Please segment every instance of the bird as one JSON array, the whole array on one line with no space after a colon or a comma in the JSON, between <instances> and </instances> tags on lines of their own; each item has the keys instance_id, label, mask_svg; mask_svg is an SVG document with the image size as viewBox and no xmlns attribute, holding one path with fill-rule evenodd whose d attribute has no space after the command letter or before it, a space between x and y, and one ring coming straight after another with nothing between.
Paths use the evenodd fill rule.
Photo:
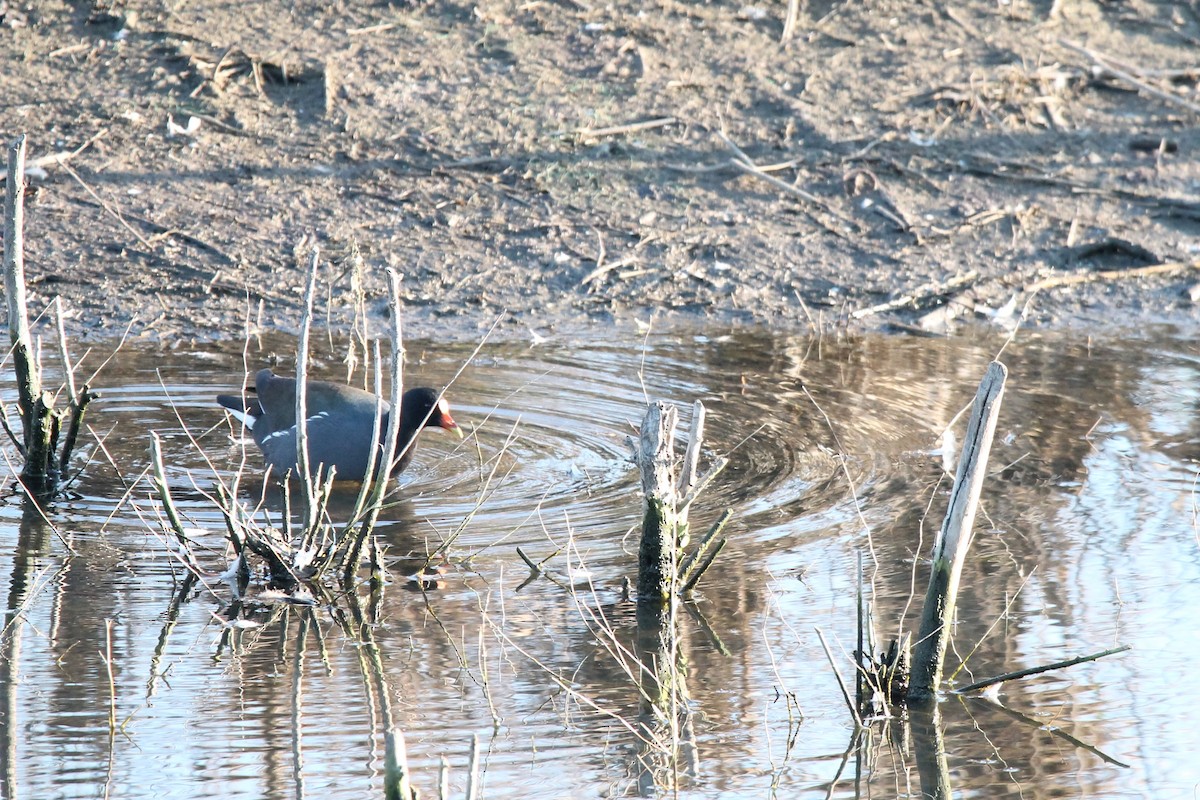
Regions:
<instances>
[{"instance_id":1,"label":"bird","mask_svg":"<svg viewBox=\"0 0 1200 800\"><path fill-rule=\"evenodd\" d=\"M310 470L315 476L333 468L336 479L361 481L367 477L377 399L372 393L341 384L316 380L306 382L306 429ZM295 378L276 376L270 369L262 369L255 376L254 396L218 395L216 401L248 429L270 468L278 475L298 472ZM414 453L416 437L423 427L439 427L462 437L464 433L451 416L447 401L434 389L423 387L408 390L402 395L396 453L400 456L390 471L393 477L408 467ZM382 454L391 408L387 401L381 401L381 419L377 441L376 474L384 461Z\"/></svg>"}]
</instances>

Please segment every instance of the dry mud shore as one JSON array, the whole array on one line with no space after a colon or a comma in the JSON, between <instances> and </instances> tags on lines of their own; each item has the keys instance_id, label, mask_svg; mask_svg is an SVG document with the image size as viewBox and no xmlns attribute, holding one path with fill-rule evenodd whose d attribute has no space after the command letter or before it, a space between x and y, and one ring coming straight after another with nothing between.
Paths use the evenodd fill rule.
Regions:
<instances>
[{"instance_id":1,"label":"dry mud shore","mask_svg":"<svg viewBox=\"0 0 1200 800\"><path fill-rule=\"evenodd\" d=\"M4 139L27 134L32 171L27 201L26 254L34 311L59 294L68 302L77 337L114 336L132 323L134 335L210 339L241 335L247 323L285 330L297 325L308 245L319 242L325 259L322 313L342 325L359 301L378 312L385 266L401 272L409 329L420 335L473 338L505 311L501 329L516 335L594 324L703 319L783 328L917 326L936 331L965 320L1008 326L1024 308L1030 324L1100 329L1160 322L1195 323L1194 285L1200 280L1200 6L1195 2L1028 2L585 2L581 0L242 3L222 0L3 1L0 49Z\"/></svg>"}]
</instances>

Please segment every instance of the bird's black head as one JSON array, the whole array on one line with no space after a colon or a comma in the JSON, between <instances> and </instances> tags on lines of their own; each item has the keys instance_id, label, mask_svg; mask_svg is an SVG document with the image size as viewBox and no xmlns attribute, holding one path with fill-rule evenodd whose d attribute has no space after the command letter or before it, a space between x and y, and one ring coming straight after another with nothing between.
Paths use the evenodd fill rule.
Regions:
<instances>
[{"instance_id":1,"label":"bird's black head","mask_svg":"<svg viewBox=\"0 0 1200 800\"><path fill-rule=\"evenodd\" d=\"M462 431L451 416L447 401L439 396L435 390L425 387L409 389L402 397L401 420L413 425L419 425L421 420L425 420L424 427L439 427L450 431L462 437Z\"/></svg>"}]
</instances>

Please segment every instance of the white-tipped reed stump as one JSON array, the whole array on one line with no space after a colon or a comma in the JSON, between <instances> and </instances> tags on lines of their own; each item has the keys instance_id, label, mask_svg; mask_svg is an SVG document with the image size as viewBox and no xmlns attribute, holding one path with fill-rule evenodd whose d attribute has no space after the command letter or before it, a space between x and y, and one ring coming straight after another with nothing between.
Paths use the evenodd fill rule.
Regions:
<instances>
[{"instance_id":1,"label":"white-tipped reed stump","mask_svg":"<svg viewBox=\"0 0 1200 800\"><path fill-rule=\"evenodd\" d=\"M728 462L724 457L716 459L705 474L697 478L699 456L703 441L705 410L701 402L694 403L688 442L681 469L673 447L678 418L678 408L656 400L648 406L638 443L632 443L635 461L640 470L643 496L643 522L640 546L637 591L639 604L661 604L675 595L690 591L726 543L720 539L710 553L710 548L730 517L727 510L689 556L684 553L690 539L688 517L691 504Z\"/></svg>"},{"instance_id":2,"label":"white-tipped reed stump","mask_svg":"<svg viewBox=\"0 0 1200 800\"><path fill-rule=\"evenodd\" d=\"M42 497L52 496L58 488L76 442L85 408L95 396L86 384L77 393L60 321L60 346L69 387L69 406L66 410L54 408L54 394L43 390L39 361L33 345L28 319L23 252L25 136L21 135L8 146L3 230L4 234L3 265L9 333L18 390L18 408L22 429L19 438L9 427L5 416L4 426L20 451L24 462L20 477L21 482L31 494ZM67 422L61 458L58 451L64 418Z\"/></svg>"}]
</instances>

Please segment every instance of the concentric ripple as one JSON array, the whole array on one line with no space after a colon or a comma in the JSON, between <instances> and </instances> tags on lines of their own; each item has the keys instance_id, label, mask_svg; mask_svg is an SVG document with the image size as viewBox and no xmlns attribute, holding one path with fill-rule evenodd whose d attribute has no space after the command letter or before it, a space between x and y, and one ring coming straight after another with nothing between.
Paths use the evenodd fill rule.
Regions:
<instances>
[{"instance_id":1,"label":"concentric ripple","mask_svg":"<svg viewBox=\"0 0 1200 800\"><path fill-rule=\"evenodd\" d=\"M638 478L629 453L650 397L681 405L678 438L686 438L693 400L702 400L708 409L703 466L718 455L728 455L730 465L705 493L694 511L704 520L732 507L738 526L777 530L827 526L851 518L848 499L887 478L895 463L934 441L933 423L952 414L949 398L941 398L939 414L929 414L930 397L923 385L900 379L881 392L852 365L827 352L815 359L799 342L744 333L719 337L666 335L625 341L553 341L535 346L514 342L487 345L471 360L471 347L409 344L414 362L405 376L407 385L445 386L454 416L468 436L461 442L439 430L424 431L413 465L400 478L400 502L386 509L380 523L421 539L460 533L462 545L472 551L500 541L559 543L570 530L580 542L603 549L619 542L641 517ZM147 467L151 432L160 436L168 480L182 511L200 527L222 528L210 498L220 477L227 482L241 470L241 493L250 501L262 491L260 454L228 424L213 397L236 388L243 374L269 362L268 356L217 351L165 363L155 352L123 353L106 374L104 398L89 419L105 439L105 455L97 449L78 490L88 499L73 509L83 518L135 523L154 509L146 499L136 505L122 499ZM336 358L316 355L312 373L337 381ZM335 514L353 504L356 484L339 488L331 506ZM263 352L286 352L286 342ZM145 499L148 484L132 494Z\"/></svg>"}]
</instances>

